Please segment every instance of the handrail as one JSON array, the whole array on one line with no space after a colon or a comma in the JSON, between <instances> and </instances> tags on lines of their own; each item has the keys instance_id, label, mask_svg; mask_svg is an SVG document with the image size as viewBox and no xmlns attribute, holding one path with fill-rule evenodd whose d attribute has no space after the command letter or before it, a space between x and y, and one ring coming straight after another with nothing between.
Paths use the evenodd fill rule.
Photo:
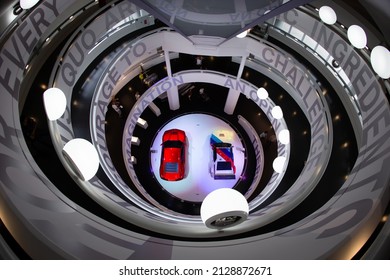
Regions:
<instances>
[{"instance_id":1,"label":"handrail","mask_svg":"<svg viewBox=\"0 0 390 280\"><path fill-rule=\"evenodd\" d=\"M298 38L275 25L273 25L266 23L270 29L271 28L277 32L301 45L305 50L311 53L328 69L333 72L333 73L336 78L340 83L350 97L351 99L360 122L362 125L362 120L360 107L356 99L356 95L353 91L350 86L350 81L345 81L338 71L335 70L331 64L329 64L327 60L321 54L316 52L315 50ZM316 46L321 46L318 42ZM290 31L293 26L290 25ZM345 74L344 70L339 70L341 71ZM308 38L307 34L304 35ZM250 36L253 38L255 36ZM329 57L331 55L328 53ZM288 23L284 23L288 25Z\"/></svg>"},{"instance_id":2,"label":"handrail","mask_svg":"<svg viewBox=\"0 0 390 280\"><path fill-rule=\"evenodd\" d=\"M86 10L96 5L96 1L90 1L92 2L88 3L76 12L73 15L73 17L69 17L66 21L62 22L59 26L50 33L47 38L51 38L56 36L53 36L59 32L72 21L73 21L75 15L84 13L85 11ZM32 53L28 60L27 64L29 65L31 61L33 61L38 54L39 54L39 50L41 50L47 42L47 39L42 41L38 41L34 48Z\"/></svg>"}]
</instances>

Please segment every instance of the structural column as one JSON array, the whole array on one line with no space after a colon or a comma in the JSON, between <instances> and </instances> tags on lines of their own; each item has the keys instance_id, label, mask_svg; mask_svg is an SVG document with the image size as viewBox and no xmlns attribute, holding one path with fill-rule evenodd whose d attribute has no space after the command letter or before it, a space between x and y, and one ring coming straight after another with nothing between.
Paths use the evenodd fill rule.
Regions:
<instances>
[{"instance_id":1,"label":"structural column","mask_svg":"<svg viewBox=\"0 0 390 280\"><path fill-rule=\"evenodd\" d=\"M178 88L179 87L175 86L170 88L167 90L167 95L168 99L169 107L171 110L176 110L180 108L180 104L179 97ZM164 51L164 55L166 64L168 78L171 79L172 79L172 74L170 60L169 53L168 51Z\"/></svg>"},{"instance_id":2,"label":"structural column","mask_svg":"<svg viewBox=\"0 0 390 280\"><path fill-rule=\"evenodd\" d=\"M228 93L228 97L227 97L224 109L224 112L231 115L233 113L238 101L239 97L241 93L240 91L231 88ZM237 76L237 81L239 81L241 76L242 75L246 60L246 56L243 56L241 59L240 65Z\"/></svg>"}]
</instances>

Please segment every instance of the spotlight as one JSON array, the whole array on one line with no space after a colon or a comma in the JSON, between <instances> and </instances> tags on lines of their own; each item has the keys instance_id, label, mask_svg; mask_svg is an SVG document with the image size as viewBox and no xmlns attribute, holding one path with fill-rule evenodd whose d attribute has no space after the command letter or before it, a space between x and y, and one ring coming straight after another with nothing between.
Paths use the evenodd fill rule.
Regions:
<instances>
[{"instance_id":1,"label":"spotlight","mask_svg":"<svg viewBox=\"0 0 390 280\"><path fill-rule=\"evenodd\" d=\"M338 61L334 59L332 61L332 65L335 69L336 68L340 67L340 65Z\"/></svg>"}]
</instances>

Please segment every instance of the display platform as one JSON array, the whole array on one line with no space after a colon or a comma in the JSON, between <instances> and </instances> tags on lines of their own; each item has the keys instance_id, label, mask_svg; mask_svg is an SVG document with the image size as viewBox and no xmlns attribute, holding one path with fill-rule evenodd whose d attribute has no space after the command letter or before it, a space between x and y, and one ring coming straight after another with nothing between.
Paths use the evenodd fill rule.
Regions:
<instances>
[{"instance_id":1,"label":"display platform","mask_svg":"<svg viewBox=\"0 0 390 280\"><path fill-rule=\"evenodd\" d=\"M154 139L151 149L151 167L156 178L162 187L167 191L178 198L186 201L201 202L212 191L221 188L233 188L239 180L243 170L245 162L245 153L244 145L234 129L227 123L221 119L211 115L198 113L184 115L177 118L166 124L158 133ZM172 129L179 129L185 131L186 137L186 147L185 154L186 158L184 178L178 181L167 181L160 178L159 170L160 166L162 137L165 131ZM215 179L210 171L213 165L213 156L212 147L210 144L211 135L218 133L224 132L224 141L229 141L232 146L233 157L235 169L235 177L230 176L225 179Z\"/></svg>"}]
</instances>

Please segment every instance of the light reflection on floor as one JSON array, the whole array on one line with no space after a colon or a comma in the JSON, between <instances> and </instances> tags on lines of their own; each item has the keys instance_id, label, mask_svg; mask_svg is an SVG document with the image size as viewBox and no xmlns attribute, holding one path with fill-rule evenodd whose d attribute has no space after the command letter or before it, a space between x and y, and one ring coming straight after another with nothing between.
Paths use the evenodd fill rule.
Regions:
<instances>
[{"instance_id":1,"label":"light reflection on floor","mask_svg":"<svg viewBox=\"0 0 390 280\"><path fill-rule=\"evenodd\" d=\"M155 152L151 153L151 161L152 169L158 181L162 187L175 196L181 199L189 201L200 202L205 198L207 194L216 189L223 188L232 188L238 181L243 170L245 158L243 144L236 133L229 124L218 118L210 115L202 114L189 114L174 119L163 127L156 136L151 148ZM161 151L161 141L163 133L167 130L177 128L185 131L187 136L187 145L188 149L186 152L187 157L186 174L184 179L176 182L169 182L161 179L159 175L159 171ZM236 168L236 179L220 180L214 180L209 173L209 168L211 160L210 135L216 130L228 130L232 132L232 140L231 142L234 147L234 161Z\"/></svg>"}]
</instances>

